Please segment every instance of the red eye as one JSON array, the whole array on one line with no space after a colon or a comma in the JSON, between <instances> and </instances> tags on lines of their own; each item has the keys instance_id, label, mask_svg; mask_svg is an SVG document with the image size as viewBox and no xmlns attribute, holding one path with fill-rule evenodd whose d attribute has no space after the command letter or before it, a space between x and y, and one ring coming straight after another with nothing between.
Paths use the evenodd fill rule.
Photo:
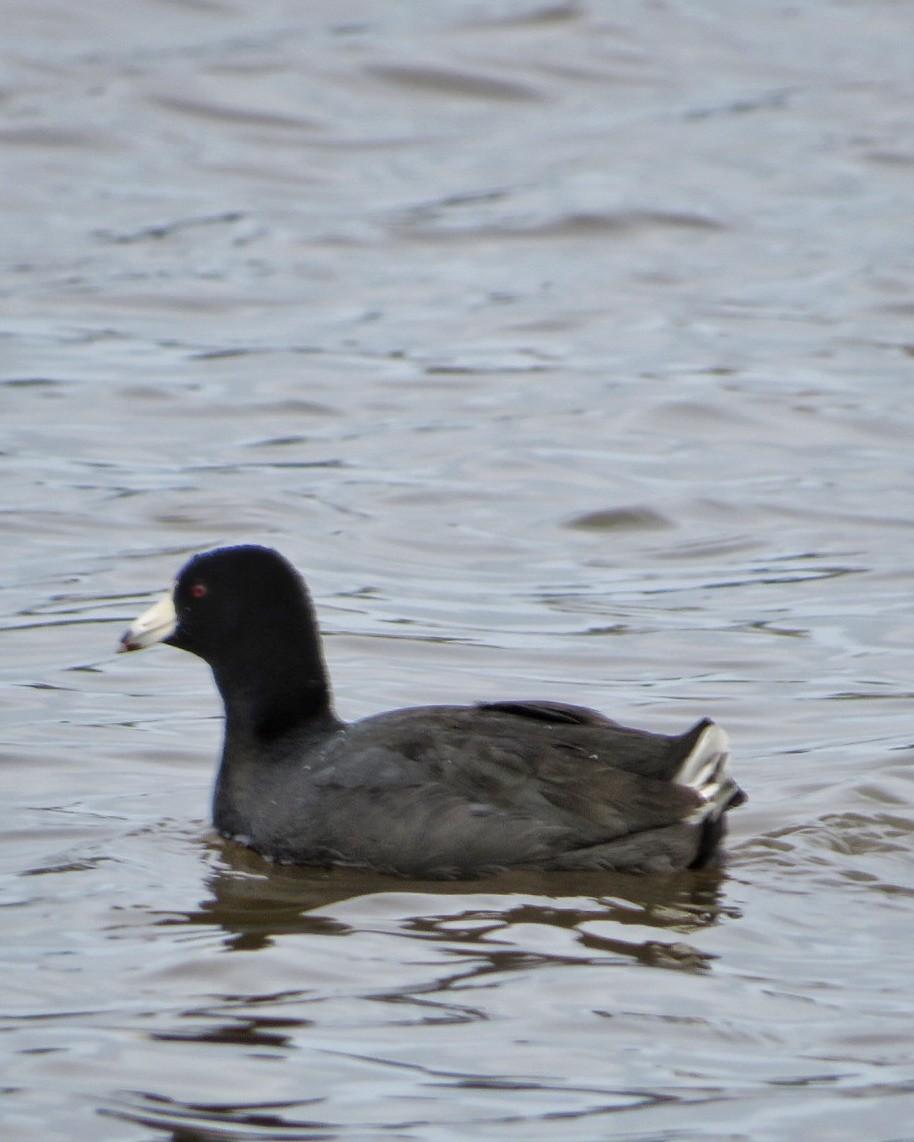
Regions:
<instances>
[{"instance_id":1,"label":"red eye","mask_svg":"<svg viewBox=\"0 0 914 1142\"><path fill-rule=\"evenodd\" d=\"M194 584L190 589L190 595L196 599L200 599L206 596L208 592L208 589L206 585L198 582Z\"/></svg>"}]
</instances>

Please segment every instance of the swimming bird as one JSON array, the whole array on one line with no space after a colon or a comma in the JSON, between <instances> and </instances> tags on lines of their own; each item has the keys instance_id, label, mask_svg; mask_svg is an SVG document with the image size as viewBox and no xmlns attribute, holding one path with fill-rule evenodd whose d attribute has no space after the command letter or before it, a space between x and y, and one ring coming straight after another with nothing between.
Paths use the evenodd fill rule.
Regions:
<instances>
[{"instance_id":1,"label":"swimming bird","mask_svg":"<svg viewBox=\"0 0 914 1142\"><path fill-rule=\"evenodd\" d=\"M277 861L308 865L351 865L417 878L471 878L510 868L663 872L711 863L725 830L725 812L746 798L729 774L727 735L707 718L677 737L624 727L594 710L552 701L490 701L472 705L435 705L398 709L346 724L335 714L314 609L306 584L287 560L272 549L244 544L194 555L179 573L173 591L136 619L122 637L120 650L138 650L160 642L189 651L209 663L225 707L224 745L213 798L213 820L218 831Z\"/></svg>"}]
</instances>

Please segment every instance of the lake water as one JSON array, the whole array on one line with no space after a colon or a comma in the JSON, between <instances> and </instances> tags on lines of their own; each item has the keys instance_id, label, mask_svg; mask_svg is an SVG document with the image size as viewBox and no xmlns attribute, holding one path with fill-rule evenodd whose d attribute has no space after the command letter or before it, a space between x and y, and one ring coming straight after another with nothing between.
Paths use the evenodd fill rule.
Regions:
<instances>
[{"instance_id":1,"label":"lake water","mask_svg":"<svg viewBox=\"0 0 914 1142\"><path fill-rule=\"evenodd\" d=\"M636 1142L914 1139L914 810L914 511L913 9L890 0L652 2L168 0L17 1L4 7L0 120L0 462L2 466L0 807L0 1134L18 1142L317 1140ZM318 603L340 713L348 717L419 702L538 697L592 704L627 723L670 732L711 714L728 729L747 805L734 814L725 867L671 878L519 873L473 883L414 883L348 871L278 869L212 835L206 820L222 721L208 669L169 647L116 658L117 636L194 551L239 540L276 545L304 572Z\"/></svg>"}]
</instances>

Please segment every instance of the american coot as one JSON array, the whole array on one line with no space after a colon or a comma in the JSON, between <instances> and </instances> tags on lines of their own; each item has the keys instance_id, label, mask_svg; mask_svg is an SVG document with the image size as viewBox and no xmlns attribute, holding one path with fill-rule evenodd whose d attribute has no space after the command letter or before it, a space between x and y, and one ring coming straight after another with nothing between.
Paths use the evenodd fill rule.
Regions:
<instances>
[{"instance_id":1,"label":"american coot","mask_svg":"<svg viewBox=\"0 0 914 1142\"><path fill-rule=\"evenodd\" d=\"M195 555L181 571L173 592L139 617L122 637L122 650L137 650L161 641L198 655L211 665L225 708L224 748L214 794L214 822L219 831L276 860L304 864L347 864L415 877L474 877L505 868L594 869L658 872L708 864L725 830L724 811L746 799L729 775L727 735L706 719L679 737L626 728L590 709L548 701L509 701L400 709L347 724L335 715L312 603L301 577L278 552L258 546L235 546Z\"/></svg>"}]
</instances>

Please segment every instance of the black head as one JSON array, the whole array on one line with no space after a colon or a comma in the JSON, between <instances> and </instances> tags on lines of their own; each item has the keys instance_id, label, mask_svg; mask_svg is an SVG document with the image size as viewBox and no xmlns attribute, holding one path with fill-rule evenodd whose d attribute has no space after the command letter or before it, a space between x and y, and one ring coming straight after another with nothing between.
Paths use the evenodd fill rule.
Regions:
<instances>
[{"instance_id":1,"label":"black head","mask_svg":"<svg viewBox=\"0 0 914 1142\"><path fill-rule=\"evenodd\" d=\"M179 573L172 596L176 617L176 629L162 641L198 655L214 665L232 648L258 646L288 647L317 640L317 634L312 605L303 580L287 560L270 548L246 545L222 548L194 556Z\"/></svg>"},{"instance_id":2,"label":"black head","mask_svg":"<svg viewBox=\"0 0 914 1142\"><path fill-rule=\"evenodd\" d=\"M293 567L275 550L258 546L233 546L196 555L180 571L173 592L135 621L122 638L123 649L140 649L160 641L198 655L211 665L229 714L245 714L261 728L282 729L300 719L329 709L329 688L312 604L305 584Z\"/></svg>"}]
</instances>

